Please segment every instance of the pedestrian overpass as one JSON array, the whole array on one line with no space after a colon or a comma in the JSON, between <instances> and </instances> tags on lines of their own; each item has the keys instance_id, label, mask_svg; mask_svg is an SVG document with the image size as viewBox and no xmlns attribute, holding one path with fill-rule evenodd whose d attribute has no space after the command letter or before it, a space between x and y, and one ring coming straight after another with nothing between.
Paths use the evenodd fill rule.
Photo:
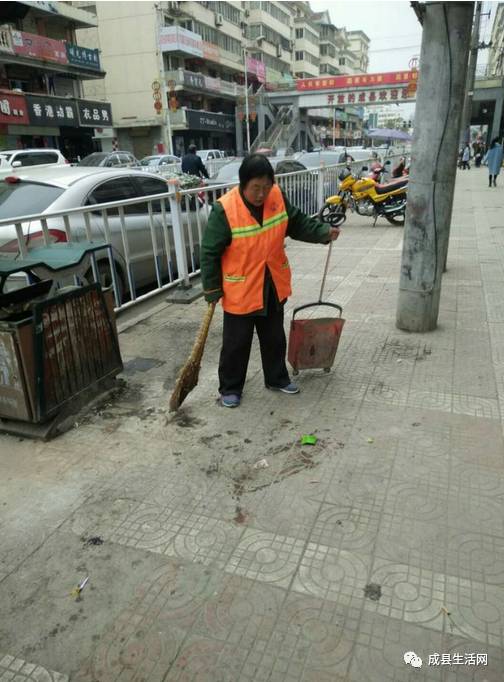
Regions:
<instances>
[{"instance_id":1,"label":"pedestrian overpass","mask_svg":"<svg viewBox=\"0 0 504 682\"><path fill-rule=\"evenodd\" d=\"M394 72L332 76L293 80L287 83L271 84L262 87L256 95L258 99L257 111L258 135L251 146L252 151L261 147L273 148L288 147L307 148L309 141L313 147L318 145L308 115L310 109L335 109L350 106L369 106L389 104L415 103L419 71L414 69ZM503 121L504 78L487 78L477 79L473 95L473 107L472 124L488 124L492 139L503 131ZM237 153L243 152L242 122L237 118ZM267 127L267 118L272 123Z\"/></svg>"}]
</instances>

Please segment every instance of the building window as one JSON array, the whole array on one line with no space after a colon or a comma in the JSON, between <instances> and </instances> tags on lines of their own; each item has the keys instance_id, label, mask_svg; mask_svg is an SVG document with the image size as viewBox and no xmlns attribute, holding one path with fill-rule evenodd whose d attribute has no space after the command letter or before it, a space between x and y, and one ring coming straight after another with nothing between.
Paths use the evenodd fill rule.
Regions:
<instances>
[{"instance_id":1,"label":"building window","mask_svg":"<svg viewBox=\"0 0 504 682\"><path fill-rule=\"evenodd\" d=\"M304 30L301 28L296 28L295 31L295 35L296 39L302 39L304 35Z\"/></svg>"},{"instance_id":2,"label":"building window","mask_svg":"<svg viewBox=\"0 0 504 682\"><path fill-rule=\"evenodd\" d=\"M339 58L339 64L340 66L344 66L345 64L345 58Z\"/></svg>"},{"instance_id":3,"label":"building window","mask_svg":"<svg viewBox=\"0 0 504 682\"><path fill-rule=\"evenodd\" d=\"M260 9L254 6L259 4L261 10L266 12L279 21L284 24L289 25L290 21L290 15L272 2L263 2L265 1L259 3L253 2L250 3L251 9Z\"/></svg>"},{"instance_id":4,"label":"building window","mask_svg":"<svg viewBox=\"0 0 504 682\"><path fill-rule=\"evenodd\" d=\"M274 45L280 44L283 49L290 52L290 41L274 30L263 24L251 24L248 29L248 37L251 39L255 39L262 35L266 41Z\"/></svg>"},{"instance_id":5,"label":"building window","mask_svg":"<svg viewBox=\"0 0 504 682\"><path fill-rule=\"evenodd\" d=\"M302 51L296 51L295 53L295 57L296 61L300 61L304 60L304 52Z\"/></svg>"},{"instance_id":6,"label":"building window","mask_svg":"<svg viewBox=\"0 0 504 682\"><path fill-rule=\"evenodd\" d=\"M320 55L323 56L328 56L334 58L336 54L336 52L334 46L329 44L322 44L320 47Z\"/></svg>"},{"instance_id":7,"label":"building window","mask_svg":"<svg viewBox=\"0 0 504 682\"><path fill-rule=\"evenodd\" d=\"M225 19L234 24L239 26L241 19L241 14L240 9L233 6L227 2L219 2L211 3L212 7L211 8L217 13L222 14Z\"/></svg>"},{"instance_id":8,"label":"building window","mask_svg":"<svg viewBox=\"0 0 504 682\"><path fill-rule=\"evenodd\" d=\"M193 21L193 28L192 30L200 35L204 41L217 45L227 51L238 55L242 55L242 50L241 41L235 39L226 34L219 31L207 25L201 23L197 21Z\"/></svg>"}]
</instances>

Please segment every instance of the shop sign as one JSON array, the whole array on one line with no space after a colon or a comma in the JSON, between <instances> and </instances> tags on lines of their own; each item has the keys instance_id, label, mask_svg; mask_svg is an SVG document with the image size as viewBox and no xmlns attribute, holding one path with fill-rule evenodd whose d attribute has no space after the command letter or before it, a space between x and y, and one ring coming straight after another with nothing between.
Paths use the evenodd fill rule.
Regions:
<instances>
[{"instance_id":1,"label":"shop sign","mask_svg":"<svg viewBox=\"0 0 504 682\"><path fill-rule=\"evenodd\" d=\"M22 56L27 57L64 64L68 64L65 42L34 34L11 30L13 49L15 54Z\"/></svg>"},{"instance_id":2,"label":"shop sign","mask_svg":"<svg viewBox=\"0 0 504 682\"><path fill-rule=\"evenodd\" d=\"M159 47L162 52L179 52L203 58L203 41L201 35L195 33L179 26L168 26L160 28L159 37Z\"/></svg>"},{"instance_id":3,"label":"shop sign","mask_svg":"<svg viewBox=\"0 0 504 682\"><path fill-rule=\"evenodd\" d=\"M184 85L190 87L200 90L203 90L205 86L205 77L201 74L194 73L189 71L183 71L183 77Z\"/></svg>"},{"instance_id":4,"label":"shop sign","mask_svg":"<svg viewBox=\"0 0 504 682\"><path fill-rule=\"evenodd\" d=\"M111 104L104 102L97 102L82 100L78 100L77 104L79 116L79 122L81 126L98 127L109 127L113 125L112 120Z\"/></svg>"},{"instance_id":5,"label":"shop sign","mask_svg":"<svg viewBox=\"0 0 504 682\"><path fill-rule=\"evenodd\" d=\"M391 72L372 74L361 74L355 75L318 78L298 79L296 82L296 89L301 91L329 89L346 89L350 86L357 88L373 86L377 87L407 84L418 79L418 70Z\"/></svg>"},{"instance_id":6,"label":"shop sign","mask_svg":"<svg viewBox=\"0 0 504 682\"><path fill-rule=\"evenodd\" d=\"M73 65L96 70L100 70L100 66L99 53L98 49L92 49L75 45L67 42L66 47L68 62Z\"/></svg>"},{"instance_id":7,"label":"shop sign","mask_svg":"<svg viewBox=\"0 0 504 682\"><path fill-rule=\"evenodd\" d=\"M263 84L266 80L266 68L265 64L261 61L247 56L246 61L247 68L247 72L251 74L256 76L257 80Z\"/></svg>"},{"instance_id":8,"label":"shop sign","mask_svg":"<svg viewBox=\"0 0 504 682\"><path fill-rule=\"evenodd\" d=\"M66 99L51 98L27 95L26 98L28 111L29 123L33 125L44 126L61 126L78 127L77 109L75 103Z\"/></svg>"},{"instance_id":9,"label":"shop sign","mask_svg":"<svg viewBox=\"0 0 504 682\"><path fill-rule=\"evenodd\" d=\"M24 96L0 92L0 124L28 124L29 122L26 100Z\"/></svg>"},{"instance_id":10,"label":"shop sign","mask_svg":"<svg viewBox=\"0 0 504 682\"><path fill-rule=\"evenodd\" d=\"M235 125L234 116L210 112L191 110L187 109L186 112L187 127L191 130L200 130L233 132Z\"/></svg>"}]
</instances>

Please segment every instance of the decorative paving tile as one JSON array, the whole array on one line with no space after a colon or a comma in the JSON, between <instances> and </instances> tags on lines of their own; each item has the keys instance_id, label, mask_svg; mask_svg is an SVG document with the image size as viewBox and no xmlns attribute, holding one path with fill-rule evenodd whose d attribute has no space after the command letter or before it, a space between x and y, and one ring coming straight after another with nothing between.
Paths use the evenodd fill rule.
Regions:
<instances>
[{"instance_id":1,"label":"decorative paving tile","mask_svg":"<svg viewBox=\"0 0 504 682\"><path fill-rule=\"evenodd\" d=\"M410 564L415 567L428 569L434 572L445 573L446 569L448 552L448 537L449 533L446 524L429 522L388 512L384 512L381 516L375 547L375 556L382 559L386 559L401 564Z\"/></svg>"},{"instance_id":2,"label":"decorative paving tile","mask_svg":"<svg viewBox=\"0 0 504 682\"><path fill-rule=\"evenodd\" d=\"M446 594L445 601L446 607L450 612L450 628L453 633L472 638L489 646L504 647L504 588L452 576L446 576Z\"/></svg>"},{"instance_id":3,"label":"decorative paving tile","mask_svg":"<svg viewBox=\"0 0 504 682\"><path fill-rule=\"evenodd\" d=\"M252 529L246 529L238 545L224 568L226 572L251 579L273 584L280 587L288 587L296 570L305 547L305 541Z\"/></svg>"},{"instance_id":4,"label":"decorative paving tile","mask_svg":"<svg viewBox=\"0 0 504 682\"><path fill-rule=\"evenodd\" d=\"M452 399L452 394L436 391L417 390L412 388L409 392L407 402L407 406L425 409L437 410L451 413L453 400Z\"/></svg>"},{"instance_id":5,"label":"decorative paving tile","mask_svg":"<svg viewBox=\"0 0 504 682\"><path fill-rule=\"evenodd\" d=\"M162 508L152 505L142 504L118 524L110 537L111 541L120 544L209 565L223 566L228 559L242 532L242 528L227 522L188 512L178 509Z\"/></svg>"},{"instance_id":6,"label":"decorative paving tile","mask_svg":"<svg viewBox=\"0 0 504 682\"><path fill-rule=\"evenodd\" d=\"M444 522L446 518L447 508L447 501L441 488L423 484L419 484L415 481L405 482L401 482L393 481L388 489L385 502L385 510L394 515L417 519L424 522Z\"/></svg>"},{"instance_id":7,"label":"decorative paving tile","mask_svg":"<svg viewBox=\"0 0 504 682\"><path fill-rule=\"evenodd\" d=\"M371 560L368 556L313 543L308 543L292 586L294 591L337 602L346 607L362 604L364 596L364 591L371 566Z\"/></svg>"},{"instance_id":8,"label":"decorative paving tile","mask_svg":"<svg viewBox=\"0 0 504 682\"><path fill-rule=\"evenodd\" d=\"M437 574L425 569L415 567L410 565L393 563L380 559L376 559L368 583L381 586L381 597L375 601L366 598L365 609L387 617L414 623L437 630L442 630L443 624L443 617L442 608L444 604L445 588L445 579L443 574Z\"/></svg>"},{"instance_id":9,"label":"decorative paving tile","mask_svg":"<svg viewBox=\"0 0 504 682\"><path fill-rule=\"evenodd\" d=\"M0 682L68 682L69 676L43 668L42 666L27 662L19 658L9 655L4 655L0 654Z\"/></svg>"},{"instance_id":10,"label":"decorative paving tile","mask_svg":"<svg viewBox=\"0 0 504 682\"><path fill-rule=\"evenodd\" d=\"M475 533L456 531L452 530L447 542L446 551L445 570L447 574L491 585L504 585L504 537Z\"/></svg>"},{"instance_id":11,"label":"decorative paving tile","mask_svg":"<svg viewBox=\"0 0 504 682\"><path fill-rule=\"evenodd\" d=\"M455 414L463 414L497 420L501 418L499 404L497 398L489 398L467 395L453 394L453 398L452 409Z\"/></svg>"},{"instance_id":12,"label":"decorative paving tile","mask_svg":"<svg viewBox=\"0 0 504 682\"><path fill-rule=\"evenodd\" d=\"M386 618L371 612L364 612L359 627L350 670L350 680L357 682L426 682L441 682L444 678L442 669L428 667L425 663L430 652L443 651L443 638L442 633L399 620ZM404 654L409 651L415 651L422 659L423 664L421 668L413 668L404 663Z\"/></svg>"},{"instance_id":13,"label":"decorative paving tile","mask_svg":"<svg viewBox=\"0 0 504 682\"><path fill-rule=\"evenodd\" d=\"M369 554L373 552L380 521L380 515L381 509L376 507L371 503L353 507L327 504L323 504L310 535L310 542L340 549Z\"/></svg>"}]
</instances>

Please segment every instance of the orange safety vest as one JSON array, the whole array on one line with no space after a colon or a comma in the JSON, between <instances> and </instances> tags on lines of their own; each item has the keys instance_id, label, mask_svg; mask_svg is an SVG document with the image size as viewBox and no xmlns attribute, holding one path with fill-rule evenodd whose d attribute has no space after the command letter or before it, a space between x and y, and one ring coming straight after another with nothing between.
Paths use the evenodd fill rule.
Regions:
<instances>
[{"instance_id":1,"label":"orange safety vest","mask_svg":"<svg viewBox=\"0 0 504 682\"><path fill-rule=\"evenodd\" d=\"M291 293L291 273L289 263L284 250L284 244L288 223L288 217L282 193L278 185L274 184L264 203L262 226L257 223L246 206L236 186L219 199L224 209L232 234L232 241L223 253L221 261L223 285L223 295L222 304L225 311L234 314L246 314L262 309L264 305L263 296L265 271L266 265L271 274L279 300L283 302Z\"/></svg>"}]
</instances>

